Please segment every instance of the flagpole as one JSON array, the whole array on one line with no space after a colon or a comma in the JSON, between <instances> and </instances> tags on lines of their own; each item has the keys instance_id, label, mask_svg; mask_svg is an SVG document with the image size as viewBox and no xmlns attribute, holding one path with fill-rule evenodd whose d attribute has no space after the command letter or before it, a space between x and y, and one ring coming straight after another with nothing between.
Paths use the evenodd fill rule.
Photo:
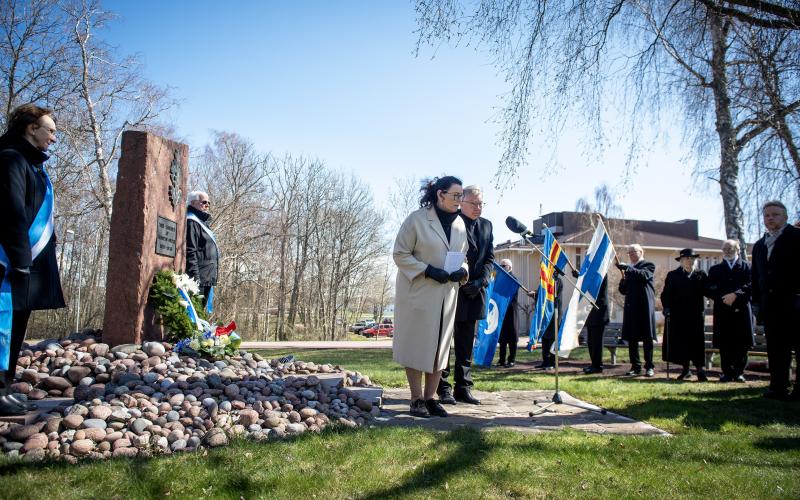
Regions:
<instances>
[{"instance_id":1,"label":"flagpole","mask_svg":"<svg viewBox=\"0 0 800 500\"><path fill-rule=\"evenodd\" d=\"M556 272L561 272L561 274L580 294L584 298L596 309L600 309L599 308L593 299L577 286L577 283L571 280L566 274L558 270L556 263L552 263L549 257L545 256L543 252L537 248L537 249L542 256L544 256L547 262L552 264ZM566 260L567 263L573 271L578 272L570 262L569 257ZM543 227L549 230L549 227L543 223ZM557 242L554 235L553 234L553 239Z\"/></svg>"}]
</instances>

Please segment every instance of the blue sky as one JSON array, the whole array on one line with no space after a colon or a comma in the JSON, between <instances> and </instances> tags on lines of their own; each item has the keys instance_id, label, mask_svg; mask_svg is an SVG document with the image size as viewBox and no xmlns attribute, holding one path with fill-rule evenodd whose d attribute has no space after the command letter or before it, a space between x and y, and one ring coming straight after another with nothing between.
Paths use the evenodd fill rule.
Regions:
<instances>
[{"instance_id":1,"label":"blue sky","mask_svg":"<svg viewBox=\"0 0 800 500\"><path fill-rule=\"evenodd\" d=\"M580 154L583 132L575 129L560 139L558 155L560 166L554 174L545 174L546 145L534 137L529 165L501 195L491 186L501 152L497 143L500 126L493 119L509 87L484 54L467 47L424 47L419 57L414 57L416 21L412 2L291 2L131 1L113 0L105 5L120 16L102 35L123 55L138 54L147 77L158 84L170 86L181 105L168 116L178 134L196 151L207 143L211 129L240 133L264 152L304 154L324 160L330 167L353 173L371 185L378 204L384 204L396 177L424 177L446 173L460 176L467 184L481 184L486 190L484 215L495 223L495 242L513 238L502 222L508 214L529 222L542 211L572 210L578 197L591 195L595 186L605 182L618 191L626 218L672 220L698 218L702 236L723 238L722 205L714 184L694 185L675 132L669 143L657 145L624 184L624 151L612 148L589 165Z\"/></svg>"}]
</instances>

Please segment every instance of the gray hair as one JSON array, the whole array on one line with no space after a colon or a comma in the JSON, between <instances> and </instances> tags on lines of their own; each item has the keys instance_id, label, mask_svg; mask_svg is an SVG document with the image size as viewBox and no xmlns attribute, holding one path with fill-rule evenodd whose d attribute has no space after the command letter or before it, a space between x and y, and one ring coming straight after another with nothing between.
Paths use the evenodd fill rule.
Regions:
<instances>
[{"instance_id":1,"label":"gray hair","mask_svg":"<svg viewBox=\"0 0 800 500\"><path fill-rule=\"evenodd\" d=\"M770 200L765 203L762 207L762 212L768 208L769 207L775 207L779 208L783 210L784 214L788 216L788 212L786 207L781 201L777 200Z\"/></svg>"},{"instance_id":2,"label":"gray hair","mask_svg":"<svg viewBox=\"0 0 800 500\"><path fill-rule=\"evenodd\" d=\"M628 249L636 250L638 252L642 252L640 253L644 254L644 251L641 245L637 244L632 244L630 245L629 245Z\"/></svg>"},{"instance_id":3,"label":"gray hair","mask_svg":"<svg viewBox=\"0 0 800 500\"><path fill-rule=\"evenodd\" d=\"M192 201L194 201L199 200L201 195L205 195L206 199L207 198L209 197L207 193L206 192L197 190L198 191L192 191L188 193L186 202L188 207L190 205Z\"/></svg>"},{"instance_id":4,"label":"gray hair","mask_svg":"<svg viewBox=\"0 0 800 500\"><path fill-rule=\"evenodd\" d=\"M732 239L728 239L723 242L723 248L727 243L727 245L734 246L737 250L740 249L740 243L738 240Z\"/></svg>"},{"instance_id":5,"label":"gray hair","mask_svg":"<svg viewBox=\"0 0 800 500\"><path fill-rule=\"evenodd\" d=\"M463 194L464 198L469 196L480 197L483 195L481 187L478 185L469 185L463 188Z\"/></svg>"}]
</instances>

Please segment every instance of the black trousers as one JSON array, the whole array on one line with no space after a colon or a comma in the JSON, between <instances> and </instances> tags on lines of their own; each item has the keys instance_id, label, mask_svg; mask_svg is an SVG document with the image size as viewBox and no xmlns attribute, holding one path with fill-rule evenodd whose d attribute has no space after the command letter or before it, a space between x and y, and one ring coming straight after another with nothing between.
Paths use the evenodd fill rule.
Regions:
<instances>
[{"instance_id":1,"label":"black trousers","mask_svg":"<svg viewBox=\"0 0 800 500\"><path fill-rule=\"evenodd\" d=\"M544 366L548 366L552 367L555 366L555 354L552 353L551 350L555 341L553 337L543 337L541 342L542 346L542 363Z\"/></svg>"},{"instance_id":2,"label":"black trousers","mask_svg":"<svg viewBox=\"0 0 800 500\"><path fill-rule=\"evenodd\" d=\"M787 392L790 384L789 375L793 349L798 368L800 372L800 342L796 336L796 326L791 326L781 322L770 323L769 318L765 323L765 330L767 345L767 351L770 376L770 382L769 389L773 391L783 393ZM795 372L795 386L800 380L800 374Z\"/></svg>"},{"instance_id":3,"label":"black trousers","mask_svg":"<svg viewBox=\"0 0 800 500\"><path fill-rule=\"evenodd\" d=\"M743 374L748 360L747 349L738 347L719 347L721 368L724 375L729 378L735 378Z\"/></svg>"},{"instance_id":4,"label":"black trousers","mask_svg":"<svg viewBox=\"0 0 800 500\"><path fill-rule=\"evenodd\" d=\"M515 360L517 349L517 339L503 338L502 335L499 344L499 364L506 364L506 353L508 349L508 357L507 362L512 364Z\"/></svg>"},{"instance_id":5,"label":"black trousers","mask_svg":"<svg viewBox=\"0 0 800 500\"><path fill-rule=\"evenodd\" d=\"M603 367L603 351L602 353L603 345L603 336L605 328L605 325L594 325L592 326L587 326L588 333L587 342L592 367L602 369Z\"/></svg>"},{"instance_id":6,"label":"black trousers","mask_svg":"<svg viewBox=\"0 0 800 500\"><path fill-rule=\"evenodd\" d=\"M3 373L2 382L4 386L0 390L0 394L6 394L14 380L16 366L19 356L21 348L25 338L28 323L31 313L30 309L21 311L13 311L12 329L11 334L10 350L9 369Z\"/></svg>"},{"instance_id":7,"label":"black trousers","mask_svg":"<svg viewBox=\"0 0 800 500\"><path fill-rule=\"evenodd\" d=\"M454 381L455 389L464 388L470 388L473 384L471 373L471 363L475 332L476 320L470 321L455 321L454 326L454 349L455 353L454 376ZM447 367L442 372L440 381L437 390L438 394L447 389L452 389L453 386L449 383L447 379L450 373L450 360L448 355Z\"/></svg>"},{"instance_id":8,"label":"black trousers","mask_svg":"<svg viewBox=\"0 0 800 500\"><path fill-rule=\"evenodd\" d=\"M212 287L210 286L201 286L200 289L202 296L203 294L202 305L205 310L208 300L210 291Z\"/></svg>"},{"instance_id":9,"label":"black trousers","mask_svg":"<svg viewBox=\"0 0 800 500\"><path fill-rule=\"evenodd\" d=\"M629 343L629 356L633 371L641 371L642 367L641 360L639 354L639 340L631 340ZM645 362L644 369L654 369L653 356L653 339L648 337L648 338L641 340L644 353Z\"/></svg>"}]
</instances>

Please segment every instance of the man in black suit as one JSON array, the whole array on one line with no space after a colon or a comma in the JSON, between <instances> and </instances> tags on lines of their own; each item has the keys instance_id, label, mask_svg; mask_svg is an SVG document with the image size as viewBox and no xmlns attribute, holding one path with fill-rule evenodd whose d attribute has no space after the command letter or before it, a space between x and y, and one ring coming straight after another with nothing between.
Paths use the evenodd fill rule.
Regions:
<instances>
[{"instance_id":1,"label":"man in black suit","mask_svg":"<svg viewBox=\"0 0 800 500\"><path fill-rule=\"evenodd\" d=\"M609 322L607 283L607 276L602 281L595 303L597 308L593 307L588 315L584 326L586 327L588 336L587 343L591 361L591 366L584 368L584 374L601 373L603 370L602 354L603 338L603 334L606 326Z\"/></svg>"},{"instance_id":2,"label":"man in black suit","mask_svg":"<svg viewBox=\"0 0 800 500\"><path fill-rule=\"evenodd\" d=\"M800 399L800 388L796 377L794 391L789 395L789 373L793 349L797 360L800 347L800 335L798 324L800 317L800 245L800 229L787 224L788 216L785 205L779 201L769 201L763 206L762 213L767 232L753 247L752 278L753 307L760 322L764 324L767 343L767 350L770 373L770 386L764 397L779 399Z\"/></svg>"},{"instance_id":3,"label":"man in black suit","mask_svg":"<svg viewBox=\"0 0 800 500\"><path fill-rule=\"evenodd\" d=\"M473 383L470 371L476 323L478 319L486 319L487 307L487 289L493 269L494 254L493 247L492 223L480 216L484 203L481 189L475 185L464 187L460 214L466 226L468 242L467 261L469 268L469 281L459 289L454 329L454 341L455 359L454 372L455 391L447 380L450 372L449 365L442 373L437 391L441 403L454 405L457 401L471 404L481 404L471 393Z\"/></svg>"},{"instance_id":4,"label":"man in black suit","mask_svg":"<svg viewBox=\"0 0 800 500\"><path fill-rule=\"evenodd\" d=\"M53 203L52 188L43 164L48 158L47 151L55 141L56 126L51 110L27 103L15 109L9 118L8 130L0 139L0 211L3 215L3 222L0 226L0 244L6 257L0 265L0 277L10 288L10 298L3 289L3 330L7 327L4 321L11 320L10 331L3 331L3 355L8 354L8 369L3 372L3 386L0 393L0 415L20 415L35 407L11 393L10 387L14 380L16 364L32 310L65 308L56 256L56 238L52 223Z\"/></svg>"},{"instance_id":5,"label":"man in black suit","mask_svg":"<svg viewBox=\"0 0 800 500\"><path fill-rule=\"evenodd\" d=\"M622 278L619 284L619 291L625 296L622 332L622 339L628 342L631 368L626 374L632 376L641 374L642 367L638 347L640 341L642 342L645 360L646 377L653 377L655 373L653 361L653 344L656 339L654 279L655 265L651 262L644 260L644 252L641 246L636 243L628 247L628 255L632 264L616 264L622 273Z\"/></svg>"},{"instance_id":6,"label":"man in black suit","mask_svg":"<svg viewBox=\"0 0 800 500\"><path fill-rule=\"evenodd\" d=\"M208 194L201 191L192 191L187 196L186 252L186 274L197 281L203 296L202 306L207 307L209 299L213 301L212 290L217 283L219 263L219 252L214 234L209 227L211 216L209 212L210 202Z\"/></svg>"},{"instance_id":7,"label":"man in black suit","mask_svg":"<svg viewBox=\"0 0 800 500\"><path fill-rule=\"evenodd\" d=\"M719 350L720 354L721 367L723 374L720 378L719 382L746 382L743 374L747 363L747 352L754 345L753 326L751 308L751 265L739 257L740 245L737 240L729 239L723 243L722 248L724 261L709 268L707 287L707 296L714 300L713 315L713 346Z\"/></svg>"}]
</instances>

